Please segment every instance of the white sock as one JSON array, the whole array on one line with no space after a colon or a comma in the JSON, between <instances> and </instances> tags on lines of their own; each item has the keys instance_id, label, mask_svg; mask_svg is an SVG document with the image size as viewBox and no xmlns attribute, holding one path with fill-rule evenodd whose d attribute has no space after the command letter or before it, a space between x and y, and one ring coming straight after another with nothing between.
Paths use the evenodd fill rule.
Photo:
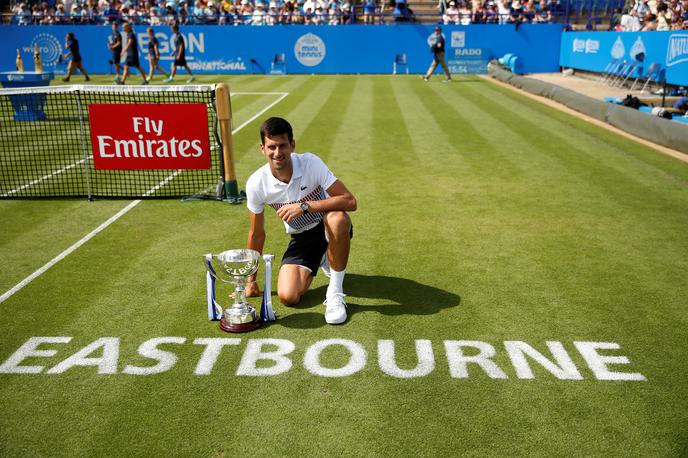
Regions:
<instances>
[{"instance_id":1,"label":"white sock","mask_svg":"<svg viewBox=\"0 0 688 458\"><path fill-rule=\"evenodd\" d=\"M336 271L332 269L330 271L330 279L326 295L328 297L336 293L343 293L343 283L345 275L345 271Z\"/></svg>"}]
</instances>

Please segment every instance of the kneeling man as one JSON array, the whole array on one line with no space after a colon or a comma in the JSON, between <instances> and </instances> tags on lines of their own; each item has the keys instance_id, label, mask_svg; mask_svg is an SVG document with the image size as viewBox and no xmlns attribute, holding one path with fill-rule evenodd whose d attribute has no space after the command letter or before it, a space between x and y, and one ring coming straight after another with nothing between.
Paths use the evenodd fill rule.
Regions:
<instances>
[{"instance_id":1,"label":"kneeling man","mask_svg":"<svg viewBox=\"0 0 688 458\"><path fill-rule=\"evenodd\" d=\"M269 204L283 221L287 232L292 237L283 256L278 278L277 292L281 303L287 306L296 306L307 291L320 266L330 279L325 302L325 321L330 324L339 324L345 322L347 317L343 281L348 260L353 229L348 213L357 209L356 199L342 182L338 180L319 157L311 153L296 154L292 126L285 119L274 117L266 120L260 127L261 144L260 149L268 162L250 176L246 186L250 223L247 247L262 253L266 236L264 226L264 206ZM261 294L253 275L246 288L247 297L257 297Z\"/></svg>"}]
</instances>

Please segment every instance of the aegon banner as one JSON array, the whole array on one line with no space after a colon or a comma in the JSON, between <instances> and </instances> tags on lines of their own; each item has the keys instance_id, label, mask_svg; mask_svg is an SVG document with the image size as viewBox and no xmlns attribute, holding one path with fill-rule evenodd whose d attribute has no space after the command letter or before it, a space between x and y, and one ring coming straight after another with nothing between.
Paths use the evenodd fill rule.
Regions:
<instances>
[{"instance_id":1,"label":"aegon banner","mask_svg":"<svg viewBox=\"0 0 688 458\"><path fill-rule=\"evenodd\" d=\"M433 33L434 25L405 25L289 26L182 26L180 30L186 41L188 64L195 73L266 74L284 70L282 65L272 67L275 56L284 54L287 74L391 74L396 54L406 54L409 73L424 73L433 59L427 40ZM443 26L442 31L446 38L448 63L460 73L484 72L485 61L509 53L518 55L525 72L547 72L558 71L561 24L524 24L517 29L512 25L479 24L468 26ZM107 38L112 29L106 26L53 27L41 26L0 26L2 37L0 41L0 56L4 56L0 70L14 71L14 56L19 48L27 70L31 70L33 46L37 44L42 52L45 70L60 73L66 72L66 64L57 58L64 50L65 33L74 32L79 43L84 66L89 73L102 74L112 71L111 54L107 47ZM170 27L155 26L154 32L159 44L162 67L169 69L174 49ZM146 25L136 25L135 29L143 67L148 70ZM182 68L178 78L183 81L187 76Z\"/></svg>"},{"instance_id":2,"label":"aegon banner","mask_svg":"<svg viewBox=\"0 0 688 458\"><path fill-rule=\"evenodd\" d=\"M640 62L643 73L647 71L650 64L657 63L665 70L667 83L679 85L688 85L688 33L652 31L653 32L568 32L562 34L560 66L597 72L601 72L605 70L612 60Z\"/></svg>"},{"instance_id":3,"label":"aegon banner","mask_svg":"<svg viewBox=\"0 0 688 458\"><path fill-rule=\"evenodd\" d=\"M88 107L91 130L91 141L95 169L209 169L211 164L210 155L207 107L203 104L177 104L173 105L165 104L93 104Z\"/></svg>"}]
</instances>

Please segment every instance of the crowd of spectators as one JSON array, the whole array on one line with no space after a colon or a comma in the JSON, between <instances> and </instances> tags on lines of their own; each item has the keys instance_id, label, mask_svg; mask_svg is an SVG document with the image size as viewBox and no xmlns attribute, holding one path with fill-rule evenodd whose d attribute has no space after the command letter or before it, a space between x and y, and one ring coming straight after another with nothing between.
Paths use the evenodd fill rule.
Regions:
<instances>
[{"instance_id":1,"label":"crowd of spectators","mask_svg":"<svg viewBox=\"0 0 688 458\"><path fill-rule=\"evenodd\" d=\"M656 30L663 31L688 29L688 0L628 0L623 8L616 9L610 21L610 29L618 31L652 31Z\"/></svg>"},{"instance_id":2,"label":"crowd of spectators","mask_svg":"<svg viewBox=\"0 0 688 458\"><path fill-rule=\"evenodd\" d=\"M306 24L313 25L366 24L381 23L385 15L397 21L416 20L406 0L44 0L27 0L12 4L12 23L21 25L52 24L109 24L113 22L127 22L146 25L196 25L203 24L236 25L244 24L255 25ZM554 12L561 2L557 0L438 0L439 22L446 24L467 25L477 23L500 24L544 23L552 22ZM679 30L688 28L688 0L627 0L623 7L615 9L610 21L610 29L620 31Z\"/></svg>"},{"instance_id":3,"label":"crowd of spectators","mask_svg":"<svg viewBox=\"0 0 688 458\"><path fill-rule=\"evenodd\" d=\"M474 23L505 24L510 23L514 24L529 23L548 23L552 21L552 5L551 0L528 0L524 3L520 0L465 0L456 2L456 0L440 0L438 7L444 24L468 25Z\"/></svg>"},{"instance_id":4,"label":"crowd of spectators","mask_svg":"<svg viewBox=\"0 0 688 458\"><path fill-rule=\"evenodd\" d=\"M355 10L350 0L61 0L31 4L27 1L12 6L13 23L20 25L87 24L109 24L113 22L127 22L132 24L157 25L198 25L202 24L235 25L245 24L254 25L269 25L286 24L333 25L357 23L371 24L377 21L383 7L374 0L366 0Z\"/></svg>"}]
</instances>

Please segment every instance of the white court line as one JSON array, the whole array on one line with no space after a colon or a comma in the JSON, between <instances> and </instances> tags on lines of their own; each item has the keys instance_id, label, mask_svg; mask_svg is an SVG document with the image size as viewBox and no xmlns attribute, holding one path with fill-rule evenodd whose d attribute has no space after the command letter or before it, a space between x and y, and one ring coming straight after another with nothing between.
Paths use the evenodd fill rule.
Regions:
<instances>
[{"instance_id":1,"label":"white court line","mask_svg":"<svg viewBox=\"0 0 688 458\"><path fill-rule=\"evenodd\" d=\"M70 164L57 171L47 174L40 178L34 180L29 183L23 185L7 192L1 195L0 197L7 197L15 193L34 185L39 183L44 180L51 178L79 165L83 163L86 159L81 159L80 161Z\"/></svg>"},{"instance_id":2,"label":"white court line","mask_svg":"<svg viewBox=\"0 0 688 458\"><path fill-rule=\"evenodd\" d=\"M68 165L57 171L47 174L28 183L20 186L0 195L2 198L11 196L13 194L60 174L83 163L86 160L82 159L81 160ZM274 103L257 115L256 117L262 114L284 98L289 93L281 92L239 92L231 94L230 97L235 97L239 95L280 95L281 97ZM156 188L145 195L147 197L158 189L163 185L159 185ZM249 123L256 118L254 117L247 123ZM89 159L92 159L93 155L89 155ZM165 184L172 178L168 178Z\"/></svg>"},{"instance_id":3,"label":"white court line","mask_svg":"<svg viewBox=\"0 0 688 458\"><path fill-rule=\"evenodd\" d=\"M127 213L141 202L140 198L139 200L134 200L116 214L78 241L20 282L1 296L0 297L0 303L5 301L41 275L50 268L80 247L109 226L122 216ZM286 97L288 93L284 92L278 100L272 103L238 127L232 130L232 135L236 134L242 129ZM148 196L179 174L182 170L177 170L157 185L151 188L144 196Z\"/></svg>"}]
</instances>

